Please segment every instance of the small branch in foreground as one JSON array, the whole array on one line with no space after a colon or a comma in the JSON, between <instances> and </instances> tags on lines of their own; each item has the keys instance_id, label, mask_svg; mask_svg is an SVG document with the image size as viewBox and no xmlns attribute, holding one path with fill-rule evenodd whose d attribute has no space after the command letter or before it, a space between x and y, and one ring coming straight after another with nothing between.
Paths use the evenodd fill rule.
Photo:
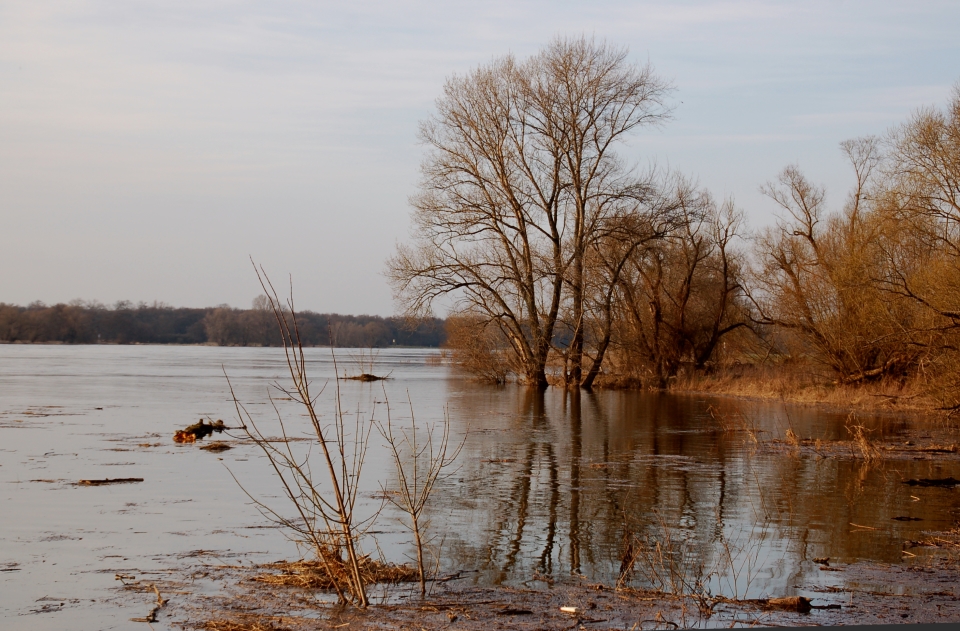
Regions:
<instances>
[{"instance_id":1,"label":"small branch in foreground","mask_svg":"<svg viewBox=\"0 0 960 631\"><path fill-rule=\"evenodd\" d=\"M377 429L386 442L394 461L398 480L398 495L388 494L384 488L384 498L405 513L409 521L405 525L411 530L416 548L421 597L425 597L427 580L424 556L424 550L429 522L423 521L423 512L438 481L447 475L443 472L453 465L464 445L466 436L456 445L450 446L450 419L446 410L440 436L435 436L436 426L426 425L426 436L423 440L423 430L418 431L412 404L408 393L408 404L410 408L411 424L409 431L402 429L396 434L388 401L386 423L377 423Z\"/></svg>"}]
</instances>

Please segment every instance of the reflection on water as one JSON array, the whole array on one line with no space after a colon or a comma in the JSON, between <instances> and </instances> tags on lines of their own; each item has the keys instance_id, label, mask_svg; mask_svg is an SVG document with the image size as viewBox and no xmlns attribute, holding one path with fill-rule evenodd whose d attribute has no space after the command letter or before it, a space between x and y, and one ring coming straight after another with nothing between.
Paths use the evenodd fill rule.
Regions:
<instances>
[{"instance_id":1,"label":"reflection on water","mask_svg":"<svg viewBox=\"0 0 960 631\"><path fill-rule=\"evenodd\" d=\"M742 412L766 438L782 437L788 427L804 438L844 439L846 416L773 404L632 392L566 393L552 390L542 394L517 387L489 388L460 383L450 388L450 405L458 422L470 424L471 430L459 478L445 490L434 511L443 521L453 565L481 570L481 582L517 582L579 575L610 584L617 580L627 532L663 539L668 533L690 563L739 575L715 577L714 588L740 594L784 593L820 571L813 558L829 557L834 565L860 560L900 562L903 539L918 538L920 530L950 528L958 516L958 494L951 490L918 489L901 483L906 478L955 476L957 465L929 460L884 461L869 466L853 457L811 457L759 445L742 433L720 431L707 406ZM881 434L895 436L911 425L909 419L879 416L859 420Z\"/></svg>"},{"instance_id":2,"label":"reflection on water","mask_svg":"<svg viewBox=\"0 0 960 631\"><path fill-rule=\"evenodd\" d=\"M729 595L784 595L810 582L842 584L843 574L821 571L814 558L829 557L833 565L862 560L899 563L903 539L918 539L922 530L949 529L958 517L960 491L904 486L904 478L960 476L956 463L931 460L889 460L869 465L851 456L822 458L764 446L763 441L784 436L788 427L805 439L845 439L846 415L773 403L632 392L571 393L478 385L462 379L435 361L436 351L391 349L381 352L375 372L391 374L389 382L342 384L344 406L368 415L386 395L399 416L409 395L420 423L438 423L447 407L455 436L468 435L456 474L442 482L429 512L446 571L470 570L469 578L483 584L539 584L576 578L610 584L617 581L627 534L670 541L686 565L717 570L711 588ZM114 570L160 571L169 564L162 559L203 548L242 554L262 553L257 562L291 555L292 549L276 531L256 528L265 522L237 488L224 464L259 497L276 498L277 489L256 449L242 445L218 457L170 442L173 431L204 416L233 419L223 369L257 418L268 424L267 383L284 377L285 366L278 348L0 346L0 476L7 506L0 516L0 568L17 566L18 570L0 573L0 613L19 615L51 590L85 604L92 627L109 628L100 597L111 589ZM365 472L365 510L374 510L380 480L392 480L390 461L375 438ZM411 553L409 538L388 509L380 518L378 541L391 560L405 560ZM921 422L893 415L859 418L878 435L895 436ZM81 490L65 483L82 477L145 477L143 485ZM760 438L759 445L743 432L723 432L713 416L742 414ZM328 350L309 349L310 369L320 382L335 375ZM33 617L25 628L58 628L65 620L53 612ZM281 411L293 420L298 412L292 404L280 402ZM348 352L340 357L340 371L351 370ZM69 618L83 627L83 616Z\"/></svg>"}]
</instances>

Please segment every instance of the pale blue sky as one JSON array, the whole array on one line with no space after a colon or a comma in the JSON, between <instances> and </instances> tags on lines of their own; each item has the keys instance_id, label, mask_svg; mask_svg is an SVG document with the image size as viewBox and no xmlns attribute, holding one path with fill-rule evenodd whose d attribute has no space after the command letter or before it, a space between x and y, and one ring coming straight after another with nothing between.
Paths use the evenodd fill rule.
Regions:
<instances>
[{"instance_id":1,"label":"pale blue sky","mask_svg":"<svg viewBox=\"0 0 960 631\"><path fill-rule=\"evenodd\" d=\"M960 3L859 1L753 2L371 2L354 4L323 2L74 1L58 3L31 0L0 3L0 302L159 300L179 306L248 305L259 290L248 260L250 254L281 282L292 272L299 306L315 310L390 315L394 308L382 273L384 260L408 234L408 197L416 188L421 149L416 142L417 122L429 115L445 78L509 52L526 57L557 35L590 35L629 47L634 60L650 63L677 86L675 118L668 126L636 136L626 154L640 162L655 161L695 176L718 197L732 195L757 227L768 221L773 208L756 190L788 163L798 163L812 179L827 186L830 202L840 206L852 179L837 149L843 138L882 133L922 105L944 105L960 73Z\"/></svg>"}]
</instances>

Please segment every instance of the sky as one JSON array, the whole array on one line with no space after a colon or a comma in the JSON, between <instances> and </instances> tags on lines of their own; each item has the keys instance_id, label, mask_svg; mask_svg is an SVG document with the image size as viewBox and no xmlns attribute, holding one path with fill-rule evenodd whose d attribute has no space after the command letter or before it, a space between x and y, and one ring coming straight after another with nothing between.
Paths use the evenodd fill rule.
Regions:
<instances>
[{"instance_id":1,"label":"sky","mask_svg":"<svg viewBox=\"0 0 960 631\"><path fill-rule=\"evenodd\" d=\"M281 287L292 277L297 307L322 312L392 315L395 307L384 274L384 260L411 235L409 197L416 192L423 149L416 140L418 123L430 116L445 80L508 54L527 58L558 36L591 36L629 49L631 61L650 64L675 87L673 120L662 128L641 130L620 153L638 164L655 163L693 176L718 198L732 197L756 229L770 223L774 207L757 189L789 164L797 164L814 181L825 186L831 207L841 207L853 178L837 147L843 139L886 132L923 106L944 107L960 77L960 3L820 0L798 2L752 1L418 2L97 1L12 1L0 3L0 303L132 300L195 307L223 304L247 308L260 289L249 259L257 261Z\"/></svg>"}]
</instances>

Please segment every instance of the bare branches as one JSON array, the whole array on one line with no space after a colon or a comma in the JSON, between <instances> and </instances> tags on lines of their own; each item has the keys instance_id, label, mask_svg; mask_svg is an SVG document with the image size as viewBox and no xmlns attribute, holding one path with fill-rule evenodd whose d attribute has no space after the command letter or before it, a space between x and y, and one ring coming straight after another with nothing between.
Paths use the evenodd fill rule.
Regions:
<instances>
[{"instance_id":1,"label":"bare branches","mask_svg":"<svg viewBox=\"0 0 960 631\"><path fill-rule=\"evenodd\" d=\"M394 461L398 482L397 495L385 494L388 501L404 513L409 521L406 525L412 532L416 549L421 595L426 596L426 575L424 555L424 547L428 541L426 533L430 523L422 518L424 511L437 483L444 477L453 473L444 471L453 466L463 447L466 437L456 444L450 444L450 420L446 413L438 436L434 425L429 425L424 429L418 429L408 392L411 423L409 429L395 429L389 405L387 405L387 422L377 424L378 430L386 442Z\"/></svg>"},{"instance_id":2,"label":"bare branches","mask_svg":"<svg viewBox=\"0 0 960 631\"><path fill-rule=\"evenodd\" d=\"M621 214L648 215L649 179L624 167L612 151L624 136L645 125L658 124L668 118L670 86L648 68L627 63L625 50L583 39L555 40L536 56L521 62L510 55L462 76L449 79L437 104L437 114L421 126L420 138L430 151L421 168L423 176L418 194L413 198L416 247L401 247L387 263L396 298L407 312L426 313L437 298L450 295L459 301L457 310L493 321L508 339L524 381L537 387L546 385L545 368L562 306L570 304L574 313L575 363L582 353L586 257L591 244L603 232L605 219Z\"/></svg>"},{"instance_id":3,"label":"bare branches","mask_svg":"<svg viewBox=\"0 0 960 631\"><path fill-rule=\"evenodd\" d=\"M283 438L279 443L271 441L263 434L230 385L231 394L245 433L263 452L280 482L295 515L290 516L248 494L264 516L283 527L293 540L312 549L325 570L341 601L365 608L368 604L359 539L374 517L359 521L355 513L361 471L365 460L372 423L365 420L358 414L352 423L341 406L339 382L335 393L333 421L330 427L321 424L316 402L323 390L312 394L292 293L284 305L266 274L254 266L276 319L284 344L284 352L292 387L274 385L279 391L299 404L309 420L316 443L305 454L295 451L276 401L270 398ZM311 466L313 450L317 445L319 449L322 468L326 471L331 497L322 491Z\"/></svg>"}]
</instances>

